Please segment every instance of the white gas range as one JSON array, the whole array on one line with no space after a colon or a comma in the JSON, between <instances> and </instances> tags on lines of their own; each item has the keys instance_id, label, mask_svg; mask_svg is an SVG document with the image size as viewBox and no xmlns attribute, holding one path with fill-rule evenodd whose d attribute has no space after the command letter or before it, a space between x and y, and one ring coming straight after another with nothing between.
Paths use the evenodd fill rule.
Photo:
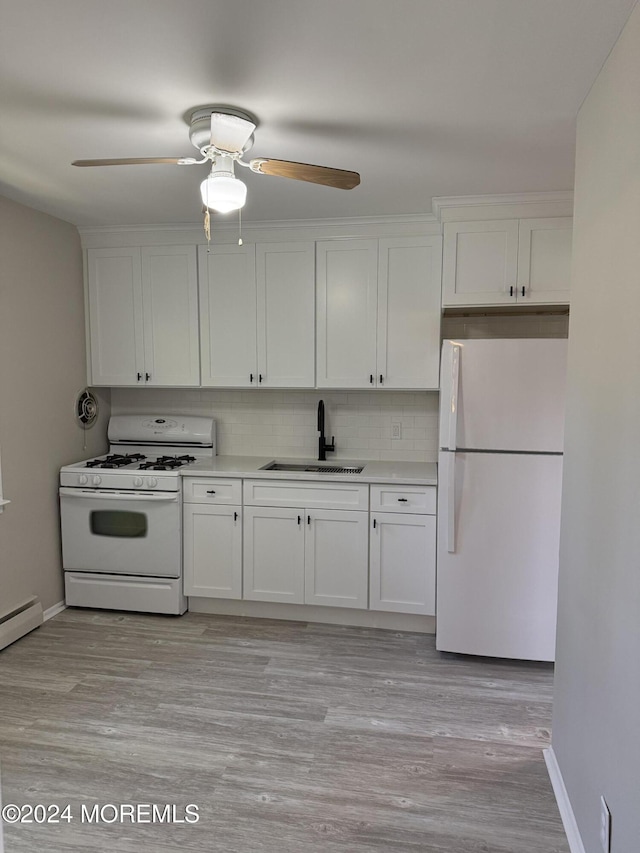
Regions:
<instances>
[{"instance_id":1,"label":"white gas range","mask_svg":"<svg viewBox=\"0 0 640 853\"><path fill-rule=\"evenodd\" d=\"M109 455L62 467L60 474L60 493L63 560L66 604L74 606L178 614L186 612L187 604L182 587L182 494L180 469L217 453L215 423L211 418L173 415L115 415L109 420Z\"/></svg>"}]
</instances>

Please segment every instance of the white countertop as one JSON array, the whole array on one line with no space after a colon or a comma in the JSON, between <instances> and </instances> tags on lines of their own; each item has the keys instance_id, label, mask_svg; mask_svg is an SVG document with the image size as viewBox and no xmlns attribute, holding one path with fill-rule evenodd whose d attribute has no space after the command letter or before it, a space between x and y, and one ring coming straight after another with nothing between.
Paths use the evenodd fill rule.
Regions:
<instances>
[{"instance_id":1,"label":"white countertop","mask_svg":"<svg viewBox=\"0 0 640 853\"><path fill-rule=\"evenodd\" d=\"M200 477L204 476L221 477L265 478L269 479L333 481L392 484L423 485L435 486L437 482L437 465L433 463L411 462L391 462L379 461L328 459L323 464L341 466L365 466L360 474L333 474L297 471L266 471L261 469L276 459L280 462L299 464L318 464L316 460L309 460L297 458L238 456L217 456L212 458L196 462L180 472L183 477Z\"/></svg>"}]
</instances>

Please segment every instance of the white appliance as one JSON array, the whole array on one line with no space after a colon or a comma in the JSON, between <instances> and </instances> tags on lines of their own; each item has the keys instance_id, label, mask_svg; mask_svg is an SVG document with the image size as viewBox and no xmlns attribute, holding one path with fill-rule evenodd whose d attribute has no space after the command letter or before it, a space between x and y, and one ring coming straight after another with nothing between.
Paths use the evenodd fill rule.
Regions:
<instances>
[{"instance_id":1,"label":"white appliance","mask_svg":"<svg viewBox=\"0 0 640 853\"><path fill-rule=\"evenodd\" d=\"M436 644L438 650L487 656L546 661L554 661L556 617L567 341L555 339L443 341L441 367L440 444L439 454Z\"/></svg>"},{"instance_id":2,"label":"white appliance","mask_svg":"<svg viewBox=\"0 0 640 853\"><path fill-rule=\"evenodd\" d=\"M60 495L63 561L66 604L74 606L178 614L184 613L188 605L182 589L182 494L180 469L216 454L215 421L206 417L165 415L116 415L111 417L108 429L109 455L62 467L60 474Z\"/></svg>"}]
</instances>

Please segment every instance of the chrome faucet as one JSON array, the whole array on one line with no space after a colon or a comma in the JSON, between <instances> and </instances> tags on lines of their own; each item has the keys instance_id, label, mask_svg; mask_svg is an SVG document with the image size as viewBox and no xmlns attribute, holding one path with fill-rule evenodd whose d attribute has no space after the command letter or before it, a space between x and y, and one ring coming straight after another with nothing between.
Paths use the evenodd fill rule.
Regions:
<instances>
[{"instance_id":1,"label":"chrome faucet","mask_svg":"<svg viewBox=\"0 0 640 853\"><path fill-rule=\"evenodd\" d=\"M326 451L335 452L335 437L333 436L330 444L326 442L325 433L325 412L324 401L321 399L318 404L318 418L317 427L320 434L318 442L318 461L326 461Z\"/></svg>"}]
</instances>

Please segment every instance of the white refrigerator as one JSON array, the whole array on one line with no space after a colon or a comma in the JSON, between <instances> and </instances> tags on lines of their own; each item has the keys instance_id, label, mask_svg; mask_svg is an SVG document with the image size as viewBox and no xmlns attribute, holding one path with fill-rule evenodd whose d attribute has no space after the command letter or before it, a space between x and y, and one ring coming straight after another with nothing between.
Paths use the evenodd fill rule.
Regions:
<instances>
[{"instance_id":1,"label":"white refrigerator","mask_svg":"<svg viewBox=\"0 0 640 853\"><path fill-rule=\"evenodd\" d=\"M545 661L554 661L555 643L567 341L558 339L487 340L443 341L439 435L436 645L438 650L496 657Z\"/></svg>"}]
</instances>

